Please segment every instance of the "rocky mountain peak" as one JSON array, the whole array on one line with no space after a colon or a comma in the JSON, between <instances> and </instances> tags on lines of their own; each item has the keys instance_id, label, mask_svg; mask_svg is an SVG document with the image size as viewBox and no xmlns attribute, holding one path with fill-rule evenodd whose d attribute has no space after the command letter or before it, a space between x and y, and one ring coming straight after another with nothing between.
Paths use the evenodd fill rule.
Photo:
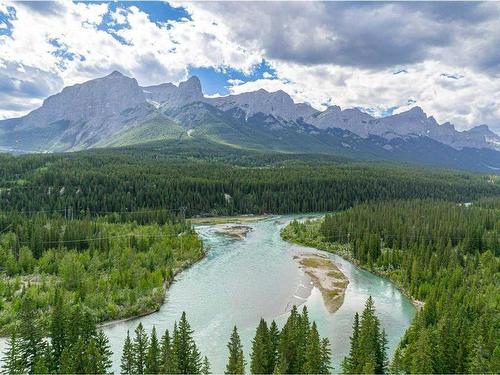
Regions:
<instances>
[{"instance_id":1,"label":"rocky mountain peak","mask_svg":"<svg viewBox=\"0 0 500 375\"><path fill-rule=\"evenodd\" d=\"M473 132L485 134L489 134L488 135L493 133L494 134L486 124L482 124L469 129L469 132Z\"/></svg>"},{"instance_id":2,"label":"rocky mountain peak","mask_svg":"<svg viewBox=\"0 0 500 375\"><path fill-rule=\"evenodd\" d=\"M124 74L116 70L113 71L113 72L108 75L102 78L116 78L127 77Z\"/></svg>"},{"instance_id":3,"label":"rocky mountain peak","mask_svg":"<svg viewBox=\"0 0 500 375\"><path fill-rule=\"evenodd\" d=\"M192 76L184 82L180 82L178 87L183 93L191 95L194 97L203 97L202 89L200 79L196 76Z\"/></svg>"},{"instance_id":4,"label":"rocky mountain peak","mask_svg":"<svg viewBox=\"0 0 500 375\"><path fill-rule=\"evenodd\" d=\"M135 79L128 77L117 71L115 71L106 76L64 88L60 93L51 96L44 100L43 105L26 116L25 124L29 125L38 123L40 125L62 120L77 121L88 121L94 118L101 118L116 114L126 109L135 107L143 103L145 99L141 89Z\"/></svg>"},{"instance_id":5,"label":"rocky mountain peak","mask_svg":"<svg viewBox=\"0 0 500 375\"><path fill-rule=\"evenodd\" d=\"M396 115L396 116L408 118L412 118L427 119L427 115L426 114L420 106L415 106L408 110L400 113Z\"/></svg>"}]
</instances>

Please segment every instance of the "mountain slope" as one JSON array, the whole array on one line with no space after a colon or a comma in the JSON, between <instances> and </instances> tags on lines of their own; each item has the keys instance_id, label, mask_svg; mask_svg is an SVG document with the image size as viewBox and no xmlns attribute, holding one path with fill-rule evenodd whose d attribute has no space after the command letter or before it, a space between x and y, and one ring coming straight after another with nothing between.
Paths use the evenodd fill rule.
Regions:
<instances>
[{"instance_id":1,"label":"mountain slope","mask_svg":"<svg viewBox=\"0 0 500 375\"><path fill-rule=\"evenodd\" d=\"M419 106L402 113L382 118L375 118L357 109L342 109L335 105L321 112L304 103L296 103L284 91L270 92L263 90L215 98L204 97L199 79L195 76L177 85L169 83L141 88L135 79L114 72L107 76L63 89L61 93L48 97L41 107L20 118L0 121L0 149L12 152L40 152L73 151L99 147L118 147L167 140L189 142L200 145L205 141L243 149L292 153L326 154L366 160L390 160L489 171L500 171L500 137L484 125L462 132L457 131L450 123L439 125L433 117L428 117Z\"/></svg>"}]
</instances>

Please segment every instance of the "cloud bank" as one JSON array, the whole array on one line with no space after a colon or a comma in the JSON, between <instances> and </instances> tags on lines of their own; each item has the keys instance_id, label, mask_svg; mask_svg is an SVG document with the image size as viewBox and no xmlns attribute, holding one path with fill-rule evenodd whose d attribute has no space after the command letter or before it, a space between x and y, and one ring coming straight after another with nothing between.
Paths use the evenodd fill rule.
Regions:
<instances>
[{"instance_id":1,"label":"cloud bank","mask_svg":"<svg viewBox=\"0 0 500 375\"><path fill-rule=\"evenodd\" d=\"M116 69L135 77L143 85L183 80L191 68L209 68L218 72L237 71L243 75L237 79L227 77L224 90L237 93L263 88L270 90L284 89L297 101L307 102L319 109L335 104L344 107L358 107L379 116L402 111L416 104L441 122L450 121L462 129L485 123L499 133L500 126L500 3L407 3L369 2L357 3L317 2L295 3L231 2L208 2L157 4L154 10L136 3L58 3L1 3L0 11L0 118L21 115L39 105L43 98L58 91L64 86L104 75ZM264 60L269 69L256 79L252 74ZM162 13L161 7L173 12L173 17Z\"/></svg>"}]
</instances>

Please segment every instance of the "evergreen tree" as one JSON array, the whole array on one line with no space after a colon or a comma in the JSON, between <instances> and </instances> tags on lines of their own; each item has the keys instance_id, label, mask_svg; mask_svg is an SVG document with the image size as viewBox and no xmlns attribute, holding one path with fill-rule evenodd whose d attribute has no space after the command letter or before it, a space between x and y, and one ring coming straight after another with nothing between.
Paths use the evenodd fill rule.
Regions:
<instances>
[{"instance_id":1,"label":"evergreen tree","mask_svg":"<svg viewBox=\"0 0 500 375\"><path fill-rule=\"evenodd\" d=\"M173 340L172 348L176 358L176 363L177 369L180 374L199 374L201 370L201 355L193 339L193 332L187 320L185 312L183 312L181 318L177 327L174 327Z\"/></svg>"},{"instance_id":2,"label":"evergreen tree","mask_svg":"<svg viewBox=\"0 0 500 375\"><path fill-rule=\"evenodd\" d=\"M147 354L146 363L146 374L156 374L160 373L160 358L161 352L156 332L156 328L153 326L150 342Z\"/></svg>"},{"instance_id":3,"label":"evergreen tree","mask_svg":"<svg viewBox=\"0 0 500 375\"><path fill-rule=\"evenodd\" d=\"M268 364L267 373L273 373L278 363L278 353L279 341L280 333L277 325L274 319L269 327L269 339L270 347L268 351L269 358L268 359Z\"/></svg>"},{"instance_id":4,"label":"evergreen tree","mask_svg":"<svg viewBox=\"0 0 500 375\"><path fill-rule=\"evenodd\" d=\"M81 336L78 340L75 345L71 347L71 354L72 360L73 372L79 374L85 374L96 370L94 365L95 363L94 359L92 356L97 354L95 343L91 340L87 341Z\"/></svg>"},{"instance_id":5,"label":"evergreen tree","mask_svg":"<svg viewBox=\"0 0 500 375\"><path fill-rule=\"evenodd\" d=\"M99 369L99 361L101 363L100 354L97 348L96 341L92 340L87 344L82 357L86 359L82 364L85 374L101 374L105 372Z\"/></svg>"},{"instance_id":6,"label":"evergreen tree","mask_svg":"<svg viewBox=\"0 0 500 375\"><path fill-rule=\"evenodd\" d=\"M401 349L402 348L398 347L395 352L390 368L390 373L393 374L398 375L396 374L401 374L404 372L402 360Z\"/></svg>"},{"instance_id":7,"label":"evergreen tree","mask_svg":"<svg viewBox=\"0 0 500 375\"><path fill-rule=\"evenodd\" d=\"M280 334L280 340L278 352L279 352L279 359L276 372L284 374L300 373L302 369L299 361L299 357L297 354L298 348L302 345L299 341L301 324L301 317L297 310L296 306L293 306L289 316Z\"/></svg>"},{"instance_id":8,"label":"evergreen tree","mask_svg":"<svg viewBox=\"0 0 500 375\"><path fill-rule=\"evenodd\" d=\"M331 365L331 354L330 343L328 339L329 338L323 338L321 343L322 365L320 369L320 373L324 374L328 374L330 373L332 368Z\"/></svg>"},{"instance_id":9,"label":"evergreen tree","mask_svg":"<svg viewBox=\"0 0 500 375\"><path fill-rule=\"evenodd\" d=\"M275 368L271 369L270 359L272 359L272 350L268 327L264 319L261 319L257 328L255 336L252 342L252 350L251 355L250 370L252 374L264 374L272 372Z\"/></svg>"},{"instance_id":10,"label":"evergreen tree","mask_svg":"<svg viewBox=\"0 0 500 375\"><path fill-rule=\"evenodd\" d=\"M124 343L121 360L121 373L130 375L134 373L134 350L132 342L130 338L129 330L127 331L127 335Z\"/></svg>"},{"instance_id":11,"label":"evergreen tree","mask_svg":"<svg viewBox=\"0 0 500 375\"><path fill-rule=\"evenodd\" d=\"M21 354L17 337L16 331L13 331L7 343L7 349L4 354L3 363L2 369L4 374L21 374L25 373L25 368L22 361Z\"/></svg>"},{"instance_id":12,"label":"evergreen tree","mask_svg":"<svg viewBox=\"0 0 500 375\"><path fill-rule=\"evenodd\" d=\"M94 356L94 360L96 369L96 373L101 374L109 373L108 372L112 365L112 361L111 358L113 353L112 353L107 336L105 334L102 329L98 329L94 340L96 349L96 355Z\"/></svg>"},{"instance_id":13,"label":"evergreen tree","mask_svg":"<svg viewBox=\"0 0 500 375\"><path fill-rule=\"evenodd\" d=\"M384 331L380 331L380 323L375 311L374 302L371 296L367 299L361 318L359 322L359 316L355 314L353 326L353 334L351 337L351 346L349 356L345 358L342 363L343 371L346 373L356 374L363 373L371 373L382 374L387 371L387 340Z\"/></svg>"},{"instance_id":14,"label":"evergreen tree","mask_svg":"<svg viewBox=\"0 0 500 375\"><path fill-rule=\"evenodd\" d=\"M359 314L355 313L354 317L353 330L352 336L350 338L350 348L349 355L344 359L342 363L342 367L343 373L348 374L356 374L360 373L360 362L359 339Z\"/></svg>"},{"instance_id":15,"label":"evergreen tree","mask_svg":"<svg viewBox=\"0 0 500 375\"><path fill-rule=\"evenodd\" d=\"M201 369L200 374L205 375L211 374L210 369L210 364L208 358L205 356L203 360L202 368Z\"/></svg>"},{"instance_id":16,"label":"evergreen tree","mask_svg":"<svg viewBox=\"0 0 500 375\"><path fill-rule=\"evenodd\" d=\"M244 358L243 349L241 342L236 326L234 326L230 339L227 345L229 352L228 362L226 368L225 374L244 374L245 366L245 362Z\"/></svg>"},{"instance_id":17,"label":"evergreen tree","mask_svg":"<svg viewBox=\"0 0 500 375\"><path fill-rule=\"evenodd\" d=\"M71 350L69 346L65 346L61 354L61 358L59 368L59 373L64 374L72 374L77 372L74 369L73 362L73 358Z\"/></svg>"},{"instance_id":18,"label":"evergreen tree","mask_svg":"<svg viewBox=\"0 0 500 375\"><path fill-rule=\"evenodd\" d=\"M22 301L20 315L21 315L19 331L19 350L23 364L23 366L30 374L35 372L35 363L42 347L42 336L39 325L36 321L37 313L35 303L30 295L26 294Z\"/></svg>"},{"instance_id":19,"label":"evergreen tree","mask_svg":"<svg viewBox=\"0 0 500 375\"><path fill-rule=\"evenodd\" d=\"M34 374L50 374L50 368L52 365L52 350L49 345L44 343L40 349L34 363Z\"/></svg>"},{"instance_id":20,"label":"evergreen tree","mask_svg":"<svg viewBox=\"0 0 500 375\"><path fill-rule=\"evenodd\" d=\"M144 374L146 367L146 359L148 348L148 337L143 327L142 323L139 324L135 331L135 337L133 343L133 351L134 355L133 366L133 374Z\"/></svg>"},{"instance_id":21,"label":"evergreen tree","mask_svg":"<svg viewBox=\"0 0 500 375\"><path fill-rule=\"evenodd\" d=\"M176 358L173 352L171 338L167 329L161 339L161 349L160 364L161 372L165 374L173 374L177 373Z\"/></svg>"},{"instance_id":22,"label":"evergreen tree","mask_svg":"<svg viewBox=\"0 0 500 375\"><path fill-rule=\"evenodd\" d=\"M51 317L50 329L49 334L52 351L53 365L51 371L58 372L61 359L61 355L64 348L66 339L65 335L66 325L66 313L61 288L55 290L53 307Z\"/></svg>"},{"instance_id":23,"label":"evergreen tree","mask_svg":"<svg viewBox=\"0 0 500 375\"><path fill-rule=\"evenodd\" d=\"M322 346L315 322L314 322L309 333L306 347L305 356L305 362L303 368L303 373L308 374L321 374L324 367L323 364L323 359Z\"/></svg>"},{"instance_id":24,"label":"evergreen tree","mask_svg":"<svg viewBox=\"0 0 500 375\"><path fill-rule=\"evenodd\" d=\"M427 329L422 329L419 334L419 338L417 344L418 349L415 353L413 358L411 372L415 374L430 374L434 373L434 369L433 362L434 353L433 346L431 340L430 335Z\"/></svg>"},{"instance_id":25,"label":"evergreen tree","mask_svg":"<svg viewBox=\"0 0 500 375\"><path fill-rule=\"evenodd\" d=\"M308 343L308 339L311 328L307 309L304 305L302 313L300 316L298 329L297 334L297 362L296 367L297 371L303 372L304 366L306 362L306 355Z\"/></svg>"}]
</instances>

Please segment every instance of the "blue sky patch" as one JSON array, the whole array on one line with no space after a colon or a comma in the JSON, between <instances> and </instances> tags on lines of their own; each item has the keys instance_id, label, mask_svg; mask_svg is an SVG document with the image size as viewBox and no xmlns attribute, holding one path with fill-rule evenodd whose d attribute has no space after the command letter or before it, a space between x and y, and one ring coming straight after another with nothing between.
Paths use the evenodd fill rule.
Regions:
<instances>
[{"instance_id":1,"label":"blue sky patch","mask_svg":"<svg viewBox=\"0 0 500 375\"><path fill-rule=\"evenodd\" d=\"M188 74L190 76L196 75L200 80L205 94L210 95L218 94L223 95L229 94L228 88L230 85L229 80L238 80L243 82L256 81L254 80L265 78L264 75L268 78L276 78L276 73L264 59L260 64L256 65L253 70L249 75L245 75L243 72L229 68L218 69L202 67L189 67Z\"/></svg>"}]
</instances>

